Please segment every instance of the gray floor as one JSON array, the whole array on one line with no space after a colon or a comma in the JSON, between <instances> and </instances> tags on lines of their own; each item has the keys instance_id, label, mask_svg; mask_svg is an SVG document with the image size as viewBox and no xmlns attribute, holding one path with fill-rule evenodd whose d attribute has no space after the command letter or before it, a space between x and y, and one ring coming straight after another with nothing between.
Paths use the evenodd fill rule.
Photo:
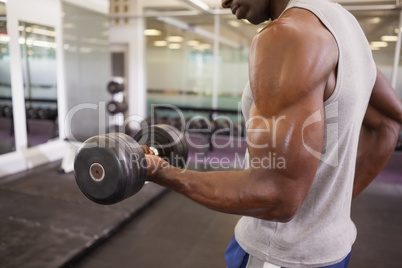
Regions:
<instances>
[{"instance_id":1,"label":"gray floor","mask_svg":"<svg viewBox=\"0 0 402 268\"><path fill-rule=\"evenodd\" d=\"M161 195L166 189L154 184L147 184L141 192L131 198L117 204L109 206L97 205L86 198L78 188L73 174L61 174L56 171L60 168L60 162L56 162L0 179L0 268L31 268L60 267L83 254L90 248L94 247L99 243L119 230L122 225L133 217Z\"/></svg>"},{"instance_id":2,"label":"gray floor","mask_svg":"<svg viewBox=\"0 0 402 268\"><path fill-rule=\"evenodd\" d=\"M141 268L164 267L192 268L203 267L225 267L223 256L225 248L233 233L233 229L238 217L211 211L175 193L170 191L153 201L155 195L159 196L163 189L153 184L149 184L136 195L116 205L104 207L91 202L80 193L74 180L73 174L57 174L60 163L53 163L38 168L0 179L0 267L53 267L59 267L64 263L76 263L66 267L123 267L137 267ZM391 160L385 169L371 186L353 202L352 217L358 227L358 238L353 250L350 268L398 268L402 266L402 154L398 153Z\"/></svg>"},{"instance_id":3,"label":"gray floor","mask_svg":"<svg viewBox=\"0 0 402 268\"><path fill-rule=\"evenodd\" d=\"M90 254L75 266L80 268L117 267L123 268L128 267L173 267L177 268L216 267L225 267L223 256L225 248L233 233L233 229L238 217L219 213L211 211L173 192L170 192L161 199L117 234ZM355 244L349 268L400 268L402 261L402 185L378 182L373 184L353 202L352 215L358 229L358 238Z\"/></svg>"},{"instance_id":4,"label":"gray floor","mask_svg":"<svg viewBox=\"0 0 402 268\"><path fill-rule=\"evenodd\" d=\"M204 268L209 267L225 267L225 262L223 256L225 247L233 234L233 229L238 217L219 213L213 212L174 192L170 192L156 203L107 242L85 258L76 267L178 267Z\"/></svg>"}]
</instances>

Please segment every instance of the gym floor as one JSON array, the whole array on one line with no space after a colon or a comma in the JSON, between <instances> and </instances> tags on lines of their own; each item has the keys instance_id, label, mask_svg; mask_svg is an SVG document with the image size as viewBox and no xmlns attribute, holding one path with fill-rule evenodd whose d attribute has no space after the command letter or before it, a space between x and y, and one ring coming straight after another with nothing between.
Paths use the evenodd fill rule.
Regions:
<instances>
[{"instance_id":1,"label":"gym floor","mask_svg":"<svg viewBox=\"0 0 402 268\"><path fill-rule=\"evenodd\" d=\"M193 267L225 267L223 255L227 244L233 235L233 229L239 217L211 211L180 195L153 184L147 184L141 192L119 204L107 207L96 205L87 200L77 189L72 174L57 174L60 163L53 163L22 173L0 179L0 267L77 267L81 268L136 267ZM352 217L358 228L358 235L349 267L354 268L386 268L400 267L402 260L402 152L396 152L385 169L371 185L353 202Z\"/></svg>"}]
</instances>

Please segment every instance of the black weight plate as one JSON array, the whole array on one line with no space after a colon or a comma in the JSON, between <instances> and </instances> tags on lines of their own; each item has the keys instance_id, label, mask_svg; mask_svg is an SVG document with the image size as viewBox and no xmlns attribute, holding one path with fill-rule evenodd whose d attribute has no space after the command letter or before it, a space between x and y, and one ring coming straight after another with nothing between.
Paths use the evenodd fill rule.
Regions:
<instances>
[{"instance_id":1,"label":"black weight plate","mask_svg":"<svg viewBox=\"0 0 402 268\"><path fill-rule=\"evenodd\" d=\"M187 165L186 164L188 157L188 147L187 143L185 139L184 133L179 131L179 130L172 126L168 125L158 125L158 127L165 130L172 137L174 141L173 150L175 156L179 157L175 159L174 160L175 163L173 165L178 167L183 168Z\"/></svg>"},{"instance_id":2,"label":"black weight plate","mask_svg":"<svg viewBox=\"0 0 402 268\"><path fill-rule=\"evenodd\" d=\"M139 160L144 157L142 149L138 146L128 144L127 139L133 139L128 136L124 139L119 135L113 133L106 135L89 138L78 151L76 157L74 165L75 177L78 185L81 190L88 198L97 203L102 204L113 204L123 200L137 192L141 189L145 179L141 171L137 161L131 161L130 156L136 155ZM100 175L94 179L91 175L91 168L94 164L104 176Z\"/></svg>"},{"instance_id":3,"label":"black weight plate","mask_svg":"<svg viewBox=\"0 0 402 268\"><path fill-rule=\"evenodd\" d=\"M156 148L159 152L159 156L165 159L172 165L180 168L184 168L187 160L188 154L188 147L184 137L184 134L180 133L177 129L169 125L163 124L156 125L150 126L147 128L143 129L137 133L134 138L140 145L145 145Z\"/></svg>"},{"instance_id":4,"label":"black weight plate","mask_svg":"<svg viewBox=\"0 0 402 268\"><path fill-rule=\"evenodd\" d=\"M121 102L111 101L107 104L107 110L110 114L114 115L119 113L123 113L127 111L128 107L128 106L125 102Z\"/></svg>"},{"instance_id":5,"label":"black weight plate","mask_svg":"<svg viewBox=\"0 0 402 268\"><path fill-rule=\"evenodd\" d=\"M118 83L114 81L112 81L108 83L107 89L109 93L114 94L124 91L124 87L123 85Z\"/></svg>"},{"instance_id":6,"label":"black weight plate","mask_svg":"<svg viewBox=\"0 0 402 268\"><path fill-rule=\"evenodd\" d=\"M134 139L129 136L125 134L120 132L121 133L114 133L117 137L117 139L125 155L125 163L128 168L129 174L127 177L127 186L125 189L125 196L128 197L133 195L139 191L143 186L146 180L147 170L147 165L145 155L142 148L140 146Z\"/></svg>"}]
</instances>

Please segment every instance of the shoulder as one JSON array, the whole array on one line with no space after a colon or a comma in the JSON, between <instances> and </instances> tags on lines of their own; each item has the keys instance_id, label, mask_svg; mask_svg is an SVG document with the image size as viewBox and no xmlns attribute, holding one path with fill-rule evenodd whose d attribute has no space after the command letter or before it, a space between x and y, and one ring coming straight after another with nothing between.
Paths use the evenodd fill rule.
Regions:
<instances>
[{"instance_id":1,"label":"shoulder","mask_svg":"<svg viewBox=\"0 0 402 268\"><path fill-rule=\"evenodd\" d=\"M308 11L299 9L290 9L280 18L275 20L257 34L252 43L250 51L249 66L250 84L254 95L269 94L270 97L285 93L287 101L290 97L286 95L292 95L296 99L318 92L323 96L326 84L331 75L336 69L338 58L338 48L335 40L330 32L325 27L315 15Z\"/></svg>"},{"instance_id":2,"label":"shoulder","mask_svg":"<svg viewBox=\"0 0 402 268\"><path fill-rule=\"evenodd\" d=\"M277 46L283 49L299 49L301 48L315 51L315 53L322 52L326 54L328 49L330 49L337 53L337 45L335 40L331 33L314 14L307 10L298 8L291 8L284 13L281 17L273 21L256 35L253 41L253 47L268 46Z\"/></svg>"}]
</instances>

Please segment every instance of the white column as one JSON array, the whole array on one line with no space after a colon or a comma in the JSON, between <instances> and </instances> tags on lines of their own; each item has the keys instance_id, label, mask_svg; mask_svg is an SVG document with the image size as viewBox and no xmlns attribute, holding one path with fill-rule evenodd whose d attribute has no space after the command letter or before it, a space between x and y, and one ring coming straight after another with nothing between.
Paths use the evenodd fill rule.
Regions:
<instances>
[{"instance_id":1,"label":"white column","mask_svg":"<svg viewBox=\"0 0 402 268\"><path fill-rule=\"evenodd\" d=\"M121 15L132 16L135 18L130 18L128 24L124 19L120 19L118 24L113 25L114 21L112 19L112 24L110 28L110 40L111 46L123 46L127 45L126 64L127 68L126 73L127 77L125 84L127 100L129 108L127 117L131 128L139 128L138 121L145 119L147 110L147 94L145 57L146 49L145 45L146 39L144 35L145 23L145 19L140 16L143 14L143 0L129 0L129 12L122 14L113 14L116 15Z\"/></svg>"},{"instance_id":2,"label":"white column","mask_svg":"<svg viewBox=\"0 0 402 268\"><path fill-rule=\"evenodd\" d=\"M145 42L146 40L144 35L145 23L144 18L136 18L132 23L132 28L131 39L129 42L129 46L128 79L129 84L128 89L129 115L132 116L146 117L147 101L146 71L145 56L146 51L145 46Z\"/></svg>"},{"instance_id":3,"label":"white column","mask_svg":"<svg viewBox=\"0 0 402 268\"><path fill-rule=\"evenodd\" d=\"M218 106L218 101L219 79L219 51L220 29L220 16L218 15L214 15L214 30L213 55L214 59L213 64L213 70L214 68L213 77L212 98L212 108L217 110Z\"/></svg>"},{"instance_id":4,"label":"white column","mask_svg":"<svg viewBox=\"0 0 402 268\"><path fill-rule=\"evenodd\" d=\"M6 6L7 8L7 29L10 39L9 44L10 66L10 70L12 93L12 101L14 120L14 130L16 150L19 151L23 150L27 148L27 133L26 124L25 101L23 81L23 70L19 40L19 22L21 17L19 12L18 1L9 1Z\"/></svg>"}]
</instances>

